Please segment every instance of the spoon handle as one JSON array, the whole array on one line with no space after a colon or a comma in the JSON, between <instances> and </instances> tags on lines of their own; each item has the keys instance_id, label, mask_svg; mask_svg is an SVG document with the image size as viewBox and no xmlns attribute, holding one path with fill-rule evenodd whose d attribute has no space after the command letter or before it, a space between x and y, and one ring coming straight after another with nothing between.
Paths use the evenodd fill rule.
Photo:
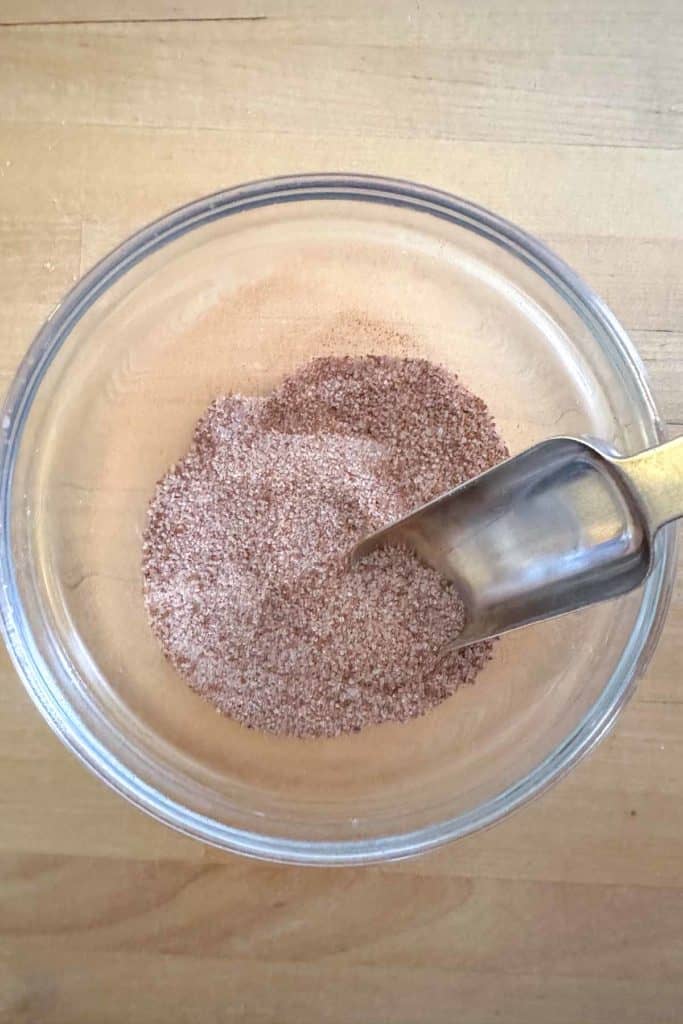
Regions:
<instances>
[{"instance_id":1,"label":"spoon handle","mask_svg":"<svg viewBox=\"0 0 683 1024\"><path fill-rule=\"evenodd\" d=\"M614 463L624 475L643 505L653 534L666 523L683 516L683 436L669 442L628 457L616 458Z\"/></svg>"}]
</instances>

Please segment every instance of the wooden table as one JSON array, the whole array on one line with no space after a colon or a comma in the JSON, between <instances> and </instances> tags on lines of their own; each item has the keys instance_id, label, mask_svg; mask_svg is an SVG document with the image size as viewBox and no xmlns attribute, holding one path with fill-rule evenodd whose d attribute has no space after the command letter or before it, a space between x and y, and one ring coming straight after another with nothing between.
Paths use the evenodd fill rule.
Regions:
<instances>
[{"instance_id":1,"label":"wooden table","mask_svg":"<svg viewBox=\"0 0 683 1024\"><path fill-rule=\"evenodd\" d=\"M648 365L661 407L674 432L683 432L683 63L683 10L679 0L386 0L0 0L0 379L5 386L40 321L83 269L135 227L193 197L246 179L305 169L347 169L409 177L461 193L508 216L550 242L606 298L636 341ZM611 737L559 787L493 830L411 863L361 870L298 870L253 863L203 847L142 816L93 778L66 752L33 709L5 656L0 693L0 1020L43 1024L242 1021L343 1024L639 1022L683 1020L683 592L680 586L652 667Z\"/></svg>"}]
</instances>

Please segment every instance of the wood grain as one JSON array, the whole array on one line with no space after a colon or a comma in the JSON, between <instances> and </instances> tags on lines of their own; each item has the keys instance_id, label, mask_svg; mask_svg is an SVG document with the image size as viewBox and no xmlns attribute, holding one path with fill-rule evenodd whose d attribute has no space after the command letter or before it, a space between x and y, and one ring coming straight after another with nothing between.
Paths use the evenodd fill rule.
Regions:
<instances>
[{"instance_id":1,"label":"wood grain","mask_svg":"<svg viewBox=\"0 0 683 1024\"><path fill-rule=\"evenodd\" d=\"M35 329L79 274L135 227L194 196L243 180L302 169L347 169L411 177L466 195L510 217L543 237L606 298L639 346L670 430L683 431L683 160L682 12L678 1L465 0L459 3L314 0L174 0L0 0L0 300L3 311L0 388L7 384ZM678 1022L683 996L683 586L679 581L666 629L649 671L612 735L556 789L494 829L416 861L365 870L312 871L255 864L200 846L141 815L96 781L63 749L34 710L4 654L0 658L0 815L0 1020L49 1024L121 1021L404 1022Z\"/></svg>"},{"instance_id":2,"label":"wood grain","mask_svg":"<svg viewBox=\"0 0 683 1024\"><path fill-rule=\"evenodd\" d=\"M323 5L270 3L249 14L193 16L192 21L178 20L170 4L150 20L111 19L87 23L65 14L62 25L45 4L45 20L35 23L10 5L0 46L0 83L6 120L51 123L55 116L78 123L119 124L288 133L303 130L365 137L476 140L495 138L526 144L547 141L596 145L678 147L683 129L670 89L681 89L680 32L674 4L637 6L628 19L630 32L617 31L617 47L595 48L595 5L547 5L538 0L518 5L513 19L505 3L450 5L380 4L374 14L357 2L347 7L329 1ZM609 40L622 15L608 4L609 15L600 19L603 39Z\"/></svg>"}]
</instances>

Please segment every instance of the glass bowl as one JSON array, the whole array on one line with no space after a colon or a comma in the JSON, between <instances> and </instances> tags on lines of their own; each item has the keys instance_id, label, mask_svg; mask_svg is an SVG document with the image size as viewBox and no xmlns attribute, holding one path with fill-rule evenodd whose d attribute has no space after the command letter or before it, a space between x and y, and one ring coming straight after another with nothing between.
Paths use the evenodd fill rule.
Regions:
<instances>
[{"instance_id":1,"label":"glass bowl","mask_svg":"<svg viewBox=\"0 0 683 1024\"><path fill-rule=\"evenodd\" d=\"M401 352L444 363L488 403L513 453L556 433L597 436L626 454L661 441L663 432L637 354L614 316L577 276L539 242L500 218L463 200L410 183L358 176L316 175L257 182L201 199L146 227L109 255L78 283L48 319L21 365L2 411L0 597L5 639L30 695L57 734L99 776L149 814L207 843L256 856L301 863L356 863L408 856L491 824L556 780L606 733L647 661L662 624L673 577L674 533L661 532L651 573L642 589L628 596L506 636L480 677L432 712L407 724L377 726L350 737L304 741L252 732L217 713L190 690L164 659L148 625L141 591L141 536L154 483L188 447L193 424L214 396L233 390L262 394L303 361L322 353L357 353L366 347L355 326L359 315L376 323L374 351L393 351L386 322L402 331Z\"/></svg>"}]
</instances>

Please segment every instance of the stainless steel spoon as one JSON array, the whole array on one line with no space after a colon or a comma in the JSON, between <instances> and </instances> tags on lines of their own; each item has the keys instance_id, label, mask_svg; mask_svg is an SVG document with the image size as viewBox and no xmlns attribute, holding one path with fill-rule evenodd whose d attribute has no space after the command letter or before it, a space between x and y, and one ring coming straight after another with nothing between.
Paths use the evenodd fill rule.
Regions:
<instances>
[{"instance_id":1,"label":"stainless steel spoon","mask_svg":"<svg viewBox=\"0 0 683 1024\"><path fill-rule=\"evenodd\" d=\"M654 536L662 525L683 515L683 437L632 456L620 457L584 440L561 436L541 443L439 497L358 543L350 554L355 562L380 546L407 545L425 562L456 584L467 610L465 628L448 646L456 648L629 591L643 582L651 567Z\"/></svg>"}]
</instances>

